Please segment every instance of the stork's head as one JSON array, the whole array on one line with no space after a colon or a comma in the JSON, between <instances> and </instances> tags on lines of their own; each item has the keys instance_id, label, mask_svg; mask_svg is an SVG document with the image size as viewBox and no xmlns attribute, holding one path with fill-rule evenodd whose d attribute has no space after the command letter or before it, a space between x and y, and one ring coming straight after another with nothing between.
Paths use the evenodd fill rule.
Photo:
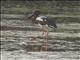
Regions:
<instances>
[{"instance_id":1,"label":"stork's head","mask_svg":"<svg viewBox=\"0 0 80 60\"><path fill-rule=\"evenodd\" d=\"M32 22L35 23L36 22L36 18L40 15L40 11L38 10L34 10L30 16L29 15L28 19L31 18Z\"/></svg>"},{"instance_id":2,"label":"stork's head","mask_svg":"<svg viewBox=\"0 0 80 60\"><path fill-rule=\"evenodd\" d=\"M30 16L28 17L31 18L33 17L34 19L40 15L40 11L38 10L34 10Z\"/></svg>"},{"instance_id":3,"label":"stork's head","mask_svg":"<svg viewBox=\"0 0 80 60\"><path fill-rule=\"evenodd\" d=\"M33 12L34 15L39 15L40 13L40 11L38 10L36 10L34 11Z\"/></svg>"}]
</instances>

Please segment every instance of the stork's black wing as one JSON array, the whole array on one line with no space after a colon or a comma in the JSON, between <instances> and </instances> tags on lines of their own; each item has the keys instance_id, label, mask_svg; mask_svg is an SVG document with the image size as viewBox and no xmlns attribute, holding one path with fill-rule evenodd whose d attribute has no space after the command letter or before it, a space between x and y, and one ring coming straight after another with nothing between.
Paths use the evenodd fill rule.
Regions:
<instances>
[{"instance_id":1,"label":"stork's black wing","mask_svg":"<svg viewBox=\"0 0 80 60\"><path fill-rule=\"evenodd\" d=\"M56 19L52 17L47 17L47 22L48 26L52 28L53 27L57 28L56 21Z\"/></svg>"}]
</instances>

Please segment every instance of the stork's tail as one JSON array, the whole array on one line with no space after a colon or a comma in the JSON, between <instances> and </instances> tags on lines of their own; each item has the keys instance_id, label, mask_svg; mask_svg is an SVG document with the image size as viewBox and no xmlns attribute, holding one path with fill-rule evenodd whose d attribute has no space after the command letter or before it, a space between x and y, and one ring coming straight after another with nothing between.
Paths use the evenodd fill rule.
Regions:
<instances>
[{"instance_id":1,"label":"stork's tail","mask_svg":"<svg viewBox=\"0 0 80 60\"><path fill-rule=\"evenodd\" d=\"M52 25L56 28L57 28L57 25L55 24Z\"/></svg>"},{"instance_id":2,"label":"stork's tail","mask_svg":"<svg viewBox=\"0 0 80 60\"><path fill-rule=\"evenodd\" d=\"M55 24L50 24L49 27L52 28L57 28L57 25Z\"/></svg>"}]
</instances>

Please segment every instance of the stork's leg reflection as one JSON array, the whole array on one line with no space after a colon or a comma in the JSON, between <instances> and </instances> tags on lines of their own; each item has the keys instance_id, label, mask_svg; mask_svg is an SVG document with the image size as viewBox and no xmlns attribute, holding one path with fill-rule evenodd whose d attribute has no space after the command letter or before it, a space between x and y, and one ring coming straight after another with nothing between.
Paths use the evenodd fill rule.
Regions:
<instances>
[{"instance_id":1,"label":"stork's leg reflection","mask_svg":"<svg viewBox=\"0 0 80 60\"><path fill-rule=\"evenodd\" d=\"M48 36L48 25L42 25L43 34L45 39L44 41L45 41L43 44L43 46L41 46L41 50L42 52L44 47L45 51L47 51L48 47L48 38L47 40Z\"/></svg>"},{"instance_id":2,"label":"stork's leg reflection","mask_svg":"<svg viewBox=\"0 0 80 60\"><path fill-rule=\"evenodd\" d=\"M45 25L38 25L41 27L43 36L43 42L41 46L40 51L47 51L48 49L48 38L47 40L48 36L48 25L47 24ZM32 37L33 43L37 43L33 41L37 41L37 37L33 37L33 39Z\"/></svg>"}]
</instances>

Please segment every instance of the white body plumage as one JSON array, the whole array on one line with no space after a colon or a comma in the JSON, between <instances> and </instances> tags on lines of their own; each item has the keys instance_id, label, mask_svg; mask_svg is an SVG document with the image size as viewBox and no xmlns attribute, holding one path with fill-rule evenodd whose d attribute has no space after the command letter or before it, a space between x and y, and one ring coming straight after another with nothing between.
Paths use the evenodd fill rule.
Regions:
<instances>
[{"instance_id":1,"label":"white body plumage","mask_svg":"<svg viewBox=\"0 0 80 60\"><path fill-rule=\"evenodd\" d=\"M48 18L44 16L40 16L36 18L36 20L41 21L43 21L43 18Z\"/></svg>"}]
</instances>

